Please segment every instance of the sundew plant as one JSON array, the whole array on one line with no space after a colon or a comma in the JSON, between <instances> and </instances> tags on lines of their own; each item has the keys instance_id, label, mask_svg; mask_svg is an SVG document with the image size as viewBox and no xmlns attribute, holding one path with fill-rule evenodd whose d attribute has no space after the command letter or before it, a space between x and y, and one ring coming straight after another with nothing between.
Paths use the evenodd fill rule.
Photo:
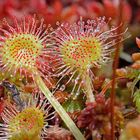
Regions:
<instances>
[{"instance_id":1,"label":"sundew plant","mask_svg":"<svg viewBox=\"0 0 140 140\"><path fill-rule=\"evenodd\" d=\"M33 6L38 11L43 11L36 15L32 15L33 11L27 16L20 16L1 20L0 27L0 75L4 76L0 83L0 118L0 140L75 140L112 140L119 139L126 123L125 118L131 114L127 108L131 104L132 98L136 105L136 110L133 102L132 105L132 112L139 113L140 103L139 88L140 52L132 55L134 63L130 66L120 69L116 69L118 63L114 56L121 54L122 58L126 57L131 58L128 54L126 55L121 48L123 42L127 37L128 28L123 23L125 18L122 16L119 22L115 17L115 19L111 19L108 15L104 13L106 16L96 17L86 17L78 15L78 18L71 17L71 13L75 9L76 4L70 13L63 13L61 19L59 16L62 6L58 1L52 2L52 9L43 5L45 3L35 0ZM103 0L103 4L108 8L107 6L113 6L112 10L116 8L114 13L118 13L118 9L111 2ZM95 8L97 11L104 8L98 5L96 8L94 6L85 10L90 13L89 9ZM120 139L125 140L124 137L128 138L126 129ZM118 98L115 101L115 94L113 94L111 89L116 90ZM114 75L107 75L108 69L112 70ZM140 41L137 37L137 43L140 47ZM55 16L53 12L54 8L57 11ZM71 21L64 17L67 15ZM134 127L128 125L130 130ZM126 103L123 99L129 99ZM53 88L48 85L54 85ZM103 69L105 65L107 69ZM48 9L47 14L45 9ZM11 78L15 79L10 81ZM116 67L114 68L114 63Z\"/></svg>"},{"instance_id":2,"label":"sundew plant","mask_svg":"<svg viewBox=\"0 0 140 140\"><path fill-rule=\"evenodd\" d=\"M15 105L9 104L11 103L7 104L6 105L1 115L4 122L3 124L0 124L1 128L0 129L1 134L1 139L8 139L13 140L18 139L23 140L28 139L32 139L39 140L40 138L43 140L45 139L47 130L46 130L49 125L48 121L53 117L55 112L49 113L49 112L51 109L52 108L46 99L39 93L32 97L32 96L28 98L25 102L25 108L21 111L18 110Z\"/></svg>"},{"instance_id":3,"label":"sundew plant","mask_svg":"<svg viewBox=\"0 0 140 140\"><path fill-rule=\"evenodd\" d=\"M72 89L71 93L74 97L79 95L81 87L83 86L86 94L87 100L87 102L94 102L95 100L93 93L94 87L92 84L95 76L91 69L94 68L100 69L102 65L104 65L112 60L111 56L115 49L114 46L123 40L124 40L123 36L126 31L123 32L118 34L117 30L118 30L119 27L113 27L109 30L108 21L107 23L105 17L99 17L98 19L92 20L83 21L82 18L78 22L73 24L65 23L60 24L58 28L54 31L53 35L56 41L56 45L53 46L53 50L54 54L58 56L58 60L56 60L57 66L55 75L59 77L60 76L61 76L59 81L67 75L70 74L70 76L66 84L67 85L70 81L74 79L74 85Z\"/></svg>"},{"instance_id":4,"label":"sundew plant","mask_svg":"<svg viewBox=\"0 0 140 140\"><path fill-rule=\"evenodd\" d=\"M4 20L4 25L8 28L6 29L1 28L0 30L1 30L3 34L0 38L1 42L1 52L0 50L1 56L0 54L1 71L5 73L10 73L15 76L18 71L26 76L26 73L29 72L33 78L35 82L39 87L40 89L45 95L49 101L58 113L63 119L66 124L71 130L77 138L84 139L80 132L76 126L59 103L53 96L41 78L41 75L39 70L38 70L40 66L44 60L42 60L42 55L47 55L47 40L50 39L48 33L46 28L45 30L45 24L44 26L43 21L42 19L39 25L38 21L34 18L26 17L18 23L18 22L15 17L14 20L14 27L10 26L6 20Z\"/></svg>"}]
</instances>

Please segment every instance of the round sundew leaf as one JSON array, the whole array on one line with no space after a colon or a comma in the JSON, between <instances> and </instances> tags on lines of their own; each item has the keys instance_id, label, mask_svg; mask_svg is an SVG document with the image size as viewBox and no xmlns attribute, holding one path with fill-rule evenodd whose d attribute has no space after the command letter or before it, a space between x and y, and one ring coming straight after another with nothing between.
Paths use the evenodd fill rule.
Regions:
<instances>
[{"instance_id":1,"label":"round sundew leaf","mask_svg":"<svg viewBox=\"0 0 140 140\"><path fill-rule=\"evenodd\" d=\"M13 118L9 123L9 128L12 132L12 133L17 135L18 133L18 136L21 132L28 133L28 135L39 135L44 125L44 121L43 112L37 108L31 107L25 109Z\"/></svg>"},{"instance_id":2,"label":"round sundew leaf","mask_svg":"<svg viewBox=\"0 0 140 140\"><path fill-rule=\"evenodd\" d=\"M92 37L82 37L84 38L75 39L68 41L64 42L60 49L60 51L63 57L62 58L66 65L70 65L71 67L75 67L80 70L80 69L85 70L93 65L94 61L98 61L96 60L100 59L102 51L101 48L100 44L97 39L96 39Z\"/></svg>"},{"instance_id":3,"label":"round sundew leaf","mask_svg":"<svg viewBox=\"0 0 140 140\"><path fill-rule=\"evenodd\" d=\"M39 23L35 16L31 17L24 17L22 18L20 24L16 18L13 19L13 25L15 26L11 26L6 19L4 19L3 24L3 25L0 29L1 34L0 39L0 59L1 71L4 73L8 73L12 76L16 76L17 72L18 73L23 76L28 77L33 77L38 72L35 70L38 70L40 74L48 73L48 69L47 69L49 64L45 62L48 61L45 57L50 58L50 55L48 55L48 49L47 44L51 44L50 39L50 37L48 41L48 37L49 35L48 30L50 30L50 28L45 26L44 21L42 18Z\"/></svg>"},{"instance_id":4,"label":"round sundew leaf","mask_svg":"<svg viewBox=\"0 0 140 140\"><path fill-rule=\"evenodd\" d=\"M36 59L39 55L43 47L41 43L41 41L40 43L36 37L30 34L17 34L13 36L12 36L6 40L6 41L1 51L2 58L1 58L4 64L8 64L7 67L15 66L14 69L17 68L15 69L25 68L29 70L35 67L36 63Z\"/></svg>"}]
</instances>

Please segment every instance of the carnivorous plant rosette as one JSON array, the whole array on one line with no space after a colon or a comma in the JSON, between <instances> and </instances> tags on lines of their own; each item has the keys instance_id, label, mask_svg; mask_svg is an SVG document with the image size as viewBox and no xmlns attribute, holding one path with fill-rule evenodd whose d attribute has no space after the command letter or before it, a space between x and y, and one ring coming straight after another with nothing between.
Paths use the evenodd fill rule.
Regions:
<instances>
[{"instance_id":1,"label":"carnivorous plant rosette","mask_svg":"<svg viewBox=\"0 0 140 140\"><path fill-rule=\"evenodd\" d=\"M40 68L45 71L46 70L44 67L49 65L45 65L45 63L42 64L43 60L44 62L43 56L47 57L48 53L48 51L45 45L46 45L48 33L47 35L47 29L45 29L45 26L43 22L44 20L42 19L40 25L38 22L35 18L28 17L24 17L20 23L19 24L15 17L14 19L14 23L15 27L10 26L6 19L3 20L3 27L5 27L5 30L4 28L0 28L0 30L3 35L0 36L0 41L1 45L0 52L0 60L1 70L4 72L8 72L15 76L15 75L19 70L20 74L21 74L29 72L33 75L34 75L33 71Z\"/></svg>"},{"instance_id":2,"label":"carnivorous plant rosette","mask_svg":"<svg viewBox=\"0 0 140 140\"><path fill-rule=\"evenodd\" d=\"M111 60L111 55L115 48L113 46L117 44L119 42L123 40L124 40L123 35L126 31L119 34L118 35L117 31L119 27L111 27L111 29L107 28L109 27L108 22L107 23L105 17L100 17L94 20L88 20L85 23L82 19L76 23L72 24L72 25L68 23L62 23L53 34L54 38L57 42L55 46L54 45L53 53L58 57L56 61L57 63L56 72L55 76L61 76L59 81L67 75L70 74L70 77L66 85L71 81L74 79L74 85L71 93L77 95L75 96L79 95L80 88L84 85L84 89L87 97L87 101L89 102L93 102L94 100L92 80L94 79L94 75L92 71L91 72L91 68L96 67L100 68L99 67L104 64L105 64Z\"/></svg>"},{"instance_id":3,"label":"carnivorous plant rosette","mask_svg":"<svg viewBox=\"0 0 140 140\"><path fill-rule=\"evenodd\" d=\"M50 112L51 108L52 108L50 104L48 103L47 99L45 99L43 95L39 94L37 94L25 101L25 108L21 111L19 111L16 107L16 105L9 103L6 104L4 109L1 115L4 122L0 124L0 139L2 140L6 139L13 140L21 139L20 140L31 139L40 140L40 139L44 140L47 134L47 127L51 127L48 122L49 120L53 119L55 111Z\"/></svg>"},{"instance_id":4,"label":"carnivorous plant rosette","mask_svg":"<svg viewBox=\"0 0 140 140\"><path fill-rule=\"evenodd\" d=\"M64 121L75 137L77 139L84 140L84 138L81 133L72 120L60 104L55 98L46 86L41 77L41 72L38 70L46 70L46 66L44 62L44 57L48 57L48 51L49 53L47 46L51 44L49 34L46 28L44 23L43 22L43 18L40 23L35 17L24 17L19 23L14 17L14 27L10 25L9 24L6 20L4 20L4 24L5 28L0 28L0 31L2 31L2 35L0 35L0 45L1 43L0 52L0 62L1 70L6 73L8 72L14 75L19 71L22 75L24 72L26 76L27 71L32 76L35 82L39 88L44 94L47 98L48 100L62 119ZM42 68L42 65L39 64L44 64Z\"/></svg>"}]
</instances>

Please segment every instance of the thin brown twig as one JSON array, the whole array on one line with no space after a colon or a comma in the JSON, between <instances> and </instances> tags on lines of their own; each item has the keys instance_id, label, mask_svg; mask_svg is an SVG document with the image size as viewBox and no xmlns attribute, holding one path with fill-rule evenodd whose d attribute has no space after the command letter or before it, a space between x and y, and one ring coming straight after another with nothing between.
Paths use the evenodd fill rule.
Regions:
<instances>
[{"instance_id":1,"label":"thin brown twig","mask_svg":"<svg viewBox=\"0 0 140 140\"><path fill-rule=\"evenodd\" d=\"M119 55L121 44L122 43L118 43L116 47L116 48L114 56L113 66L111 67L113 67L112 82L111 97L111 104L110 102L111 106L111 140L115 140L115 132L114 134L115 130L115 126L114 115L114 111L115 97L115 92L116 78L116 70L118 66L119 62ZM122 4L123 0L120 0L119 3L119 12L120 10L119 16L118 25L121 23L122 19ZM118 33L120 33L122 29L123 28L119 28Z\"/></svg>"}]
</instances>

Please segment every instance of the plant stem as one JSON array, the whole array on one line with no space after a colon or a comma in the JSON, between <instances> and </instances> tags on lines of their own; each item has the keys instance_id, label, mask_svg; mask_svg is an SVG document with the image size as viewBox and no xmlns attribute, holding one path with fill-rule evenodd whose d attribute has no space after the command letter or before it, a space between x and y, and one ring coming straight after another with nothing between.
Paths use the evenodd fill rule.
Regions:
<instances>
[{"instance_id":1,"label":"plant stem","mask_svg":"<svg viewBox=\"0 0 140 140\"><path fill-rule=\"evenodd\" d=\"M93 94L92 88L91 84L92 86L91 79L89 76L89 72L88 75L86 72L85 77L85 87L87 99L87 102L95 102L95 98Z\"/></svg>"},{"instance_id":2,"label":"plant stem","mask_svg":"<svg viewBox=\"0 0 140 140\"><path fill-rule=\"evenodd\" d=\"M115 121L114 117L115 111L114 113L115 98L116 93L115 89L116 81L116 70L118 66L119 62L119 55L120 51L121 43L118 43L116 46L116 48L114 56L113 64L112 69L113 67L112 80L112 84L110 99L111 97L110 107L111 105L111 140L115 140L116 139L115 136ZM119 14L118 18L119 16L118 23L119 26L122 20L122 12L123 14L122 9L122 4L123 0L122 1L120 0L119 1ZM120 28L119 27L118 34L121 33L122 28Z\"/></svg>"},{"instance_id":3,"label":"plant stem","mask_svg":"<svg viewBox=\"0 0 140 140\"><path fill-rule=\"evenodd\" d=\"M82 134L73 121L66 112L61 105L55 98L53 95L46 86L39 74L38 73L35 77L35 81L39 87L39 88L44 94L48 100L49 101L56 111L60 116L70 130L74 136L76 140L85 140L84 136Z\"/></svg>"}]
</instances>

